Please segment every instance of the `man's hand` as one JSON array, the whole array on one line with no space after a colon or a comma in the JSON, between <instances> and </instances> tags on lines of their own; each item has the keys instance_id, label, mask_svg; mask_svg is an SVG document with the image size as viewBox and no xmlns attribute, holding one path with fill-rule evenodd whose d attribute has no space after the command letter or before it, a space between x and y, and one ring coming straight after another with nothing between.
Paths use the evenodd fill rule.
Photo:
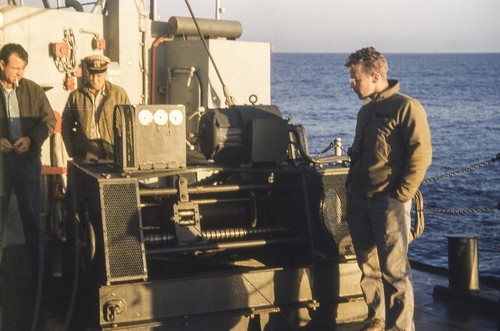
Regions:
<instances>
[{"instance_id":1,"label":"man's hand","mask_svg":"<svg viewBox=\"0 0 500 331\"><path fill-rule=\"evenodd\" d=\"M21 154L26 153L29 149L30 143L31 145L31 140L29 137L25 136L20 138L14 143L13 147L14 146L16 153Z\"/></svg>"},{"instance_id":2,"label":"man's hand","mask_svg":"<svg viewBox=\"0 0 500 331\"><path fill-rule=\"evenodd\" d=\"M0 152L5 153L7 153L11 151L15 148L10 142L8 139L4 138L3 137L0 141Z\"/></svg>"}]
</instances>

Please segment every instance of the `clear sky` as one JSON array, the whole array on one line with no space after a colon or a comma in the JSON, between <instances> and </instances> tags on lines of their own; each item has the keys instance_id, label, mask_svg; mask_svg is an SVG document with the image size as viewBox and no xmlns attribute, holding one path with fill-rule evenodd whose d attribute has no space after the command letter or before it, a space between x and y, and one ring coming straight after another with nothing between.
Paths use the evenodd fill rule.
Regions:
<instances>
[{"instance_id":1,"label":"clear sky","mask_svg":"<svg viewBox=\"0 0 500 331\"><path fill-rule=\"evenodd\" d=\"M271 41L275 52L348 52L371 45L384 52L500 52L500 0L219 0L225 10L220 19L237 20L243 24L242 40L261 41ZM163 21L174 15L189 16L184 0L158 0L158 14ZM197 18L215 18L215 0L189 0Z\"/></svg>"}]
</instances>

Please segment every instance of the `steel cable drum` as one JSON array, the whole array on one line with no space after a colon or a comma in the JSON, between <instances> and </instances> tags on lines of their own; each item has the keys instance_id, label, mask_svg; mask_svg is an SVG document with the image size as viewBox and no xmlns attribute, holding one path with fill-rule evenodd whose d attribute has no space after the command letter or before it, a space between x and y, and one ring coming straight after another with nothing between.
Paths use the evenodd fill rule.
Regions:
<instances>
[{"instance_id":1,"label":"steel cable drum","mask_svg":"<svg viewBox=\"0 0 500 331\"><path fill-rule=\"evenodd\" d=\"M229 108L207 110L200 119L198 134L201 151L207 160L212 160L219 165L237 166L243 164L274 163L285 161L287 157L288 135L288 122L282 118L280 110L274 106L236 106Z\"/></svg>"}]
</instances>

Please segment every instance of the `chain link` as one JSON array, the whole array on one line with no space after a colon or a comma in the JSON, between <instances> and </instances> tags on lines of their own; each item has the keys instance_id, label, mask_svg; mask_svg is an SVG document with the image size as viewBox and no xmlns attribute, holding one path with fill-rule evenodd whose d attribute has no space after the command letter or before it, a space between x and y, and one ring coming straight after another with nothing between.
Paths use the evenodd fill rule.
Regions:
<instances>
[{"instance_id":1,"label":"chain link","mask_svg":"<svg viewBox=\"0 0 500 331\"><path fill-rule=\"evenodd\" d=\"M498 154L497 154L495 158L482 162L472 165L468 167L451 172L437 176L424 179L422 183L426 183L435 181L446 178L452 177L469 172L473 171L479 168L484 167L498 160L500 160L500 153Z\"/></svg>"},{"instance_id":2,"label":"chain link","mask_svg":"<svg viewBox=\"0 0 500 331\"><path fill-rule=\"evenodd\" d=\"M314 155L314 159L318 159L324 154L328 151L333 148L339 148L344 152L347 154L348 154L348 149L347 149L340 144L339 141L335 140L334 140L323 150L315 156Z\"/></svg>"},{"instance_id":3,"label":"chain link","mask_svg":"<svg viewBox=\"0 0 500 331\"><path fill-rule=\"evenodd\" d=\"M499 205L490 207L473 208L463 209L451 209L429 208L423 208L423 212L426 213L436 213L451 214L458 215L474 213L485 212L490 212L495 210L498 209L500 210L500 203Z\"/></svg>"},{"instance_id":4,"label":"chain link","mask_svg":"<svg viewBox=\"0 0 500 331\"><path fill-rule=\"evenodd\" d=\"M498 153L493 159L482 162L477 163L470 166L469 167L457 170L441 175L424 179L422 183L426 183L433 182L437 180L456 176L469 172L473 171L486 166L496 161L500 160L500 153Z\"/></svg>"},{"instance_id":5,"label":"chain link","mask_svg":"<svg viewBox=\"0 0 500 331\"><path fill-rule=\"evenodd\" d=\"M443 179L452 177L466 173L471 172L478 169L489 165L495 162L500 159L500 152L495 157L489 160L474 164L468 167L464 168L440 175L424 179L422 183L427 183L432 182ZM439 213L459 215L464 214L484 212L491 212L495 210L500 210L500 202L496 206L475 208L457 209L428 208L424 208L421 210L425 213ZM318 158L331 149L335 147L340 147L342 151L347 153L347 149L342 146L340 146L334 141L329 144L329 146L315 156L316 160Z\"/></svg>"},{"instance_id":6,"label":"chain link","mask_svg":"<svg viewBox=\"0 0 500 331\"><path fill-rule=\"evenodd\" d=\"M496 210L500 210L500 202L496 206L475 208L457 209L426 208L422 209L424 213L438 213L459 215L473 213L486 212L490 212ZM473 171L479 168L484 167L500 159L500 153L493 158L489 160L475 164L465 168L441 175L424 179L423 183L433 182L438 180L455 176L469 172Z\"/></svg>"}]
</instances>

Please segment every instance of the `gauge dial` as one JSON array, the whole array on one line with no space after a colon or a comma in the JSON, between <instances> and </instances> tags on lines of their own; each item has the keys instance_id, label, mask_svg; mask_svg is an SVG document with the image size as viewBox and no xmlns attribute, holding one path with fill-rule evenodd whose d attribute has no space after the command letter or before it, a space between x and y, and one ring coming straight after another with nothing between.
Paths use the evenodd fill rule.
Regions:
<instances>
[{"instance_id":1,"label":"gauge dial","mask_svg":"<svg viewBox=\"0 0 500 331\"><path fill-rule=\"evenodd\" d=\"M154 114L154 122L158 125L166 125L168 121L168 117L169 117L166 111L162 109L158 109Z\"/></svg>"},{"instance_id":2,"label":"gauge dial","mask_svg":"<svg viewBox=\"0 0 500 331\"><path fill-rule=\"evenodd\" d=\"M153 120L153 115L150 110L146 109L142 109L138 114L138 119L139 123L145 126L149 125Z\"/></svg>"},{"instance_id":3,"label":"gauge dial","mask_svg":"<svg viewBox=\"0 0 500 331\"><path fill-rule=\"evenodd\" d=\"M183 112L178 109L174 109L170 112L169 117L169 119L172 124L176 126L181 124L183 122L184 118Z\"/></svg>"}]
</instances>

